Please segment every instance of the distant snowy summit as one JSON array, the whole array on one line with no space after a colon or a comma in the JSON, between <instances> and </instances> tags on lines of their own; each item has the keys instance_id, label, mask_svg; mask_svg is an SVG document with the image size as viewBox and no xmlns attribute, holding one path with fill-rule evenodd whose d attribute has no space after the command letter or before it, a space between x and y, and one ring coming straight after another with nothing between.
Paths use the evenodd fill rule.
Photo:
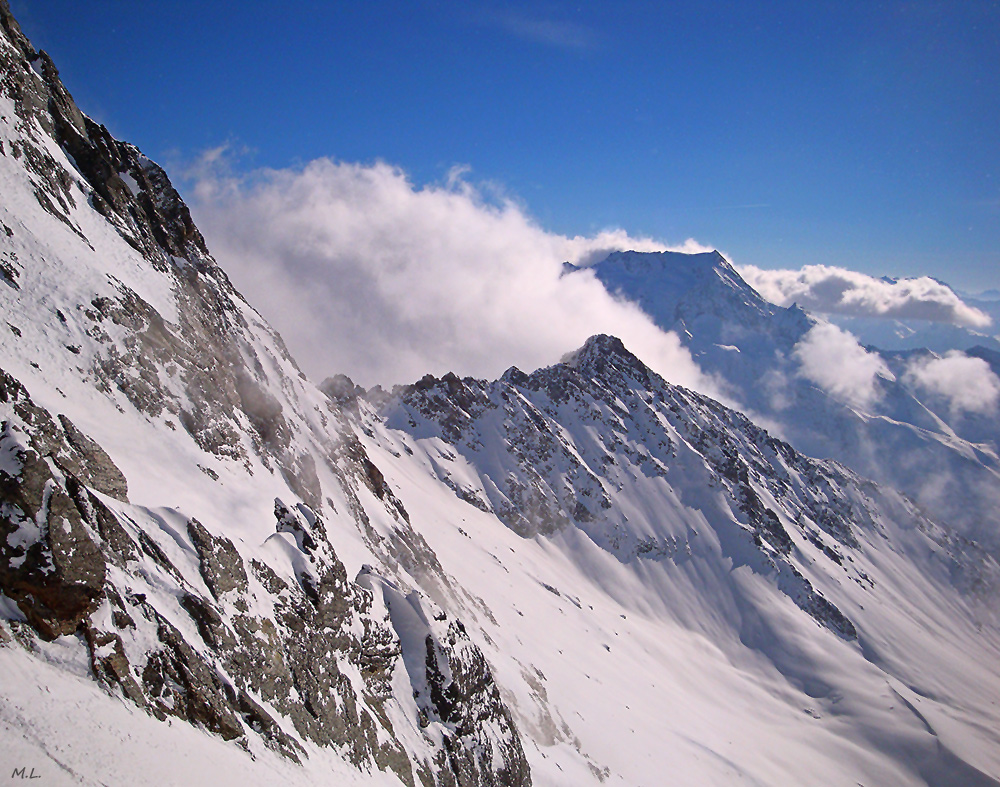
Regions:
<instances>
[{"instance_id":1,"label":"distant snowy summit","mask_svg":"<svg viewBox=\"0 0 1000 787\"><path fill-rule=\"evenodd\" d=\"M587 268L567 264L563 269L568 275L585 269L592 270L608 291L635 303L663 329L689 333L690 341L710 344L728 341L738 334L763 334L793 345L814 323L799 307L782 308L768 302L746 282L719 251L699 253L618 251Z\"/></svg>"}]
</instances>

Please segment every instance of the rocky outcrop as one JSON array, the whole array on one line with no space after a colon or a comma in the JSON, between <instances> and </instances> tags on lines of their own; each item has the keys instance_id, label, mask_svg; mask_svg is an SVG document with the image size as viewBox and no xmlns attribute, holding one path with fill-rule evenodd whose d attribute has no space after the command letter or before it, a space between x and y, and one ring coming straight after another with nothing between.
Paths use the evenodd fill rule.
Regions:
<instances>
[{"instance_id":1,"label":"rocky outcrop","mask_svg":"<svg viewBox=\"0 0 1000 787\"><path fill-rule=\"evenodd\" d=\"M238 597L246 594L248 589L247 574L241 557L232 542L223 536L212 536L195 518L188 521L187 532L198 554L200 573L215 600L220 602L227 593L235 591Z\"/></svg>"},{"instance_id":2,"label":"rocky outcrop","mask_svg":"<svg viewBox=\"0 0 1000 787\"><path fill-rule=\"evenodd\" d=\"M106 580L105 558L94 537L101 503L80 496L81 478L106 487L107 491L121 491L121 474L108 457L65 418L53 419L47 411L36 406L22 384L0 369L0 590L13 600L41 636L48 640L74 631L97 606Z\"/></svg>"},{"instance_id":3,"label":"rocky outcrop","mask_svg":"<svg viewBox=\"0 0 1000 787\"><path fill-rule=\"evenodd\" d=\"M430 633L425 637L428 696L425 700L428 719L438 718L449 731L444 740L449 766L459 786L484 784L493 787L519 787L531 784L530 773L517 732L509 711L503 703L482 652L472 643L460 621L450 621L443 637L436 637Z\"/></svg>"},{"instance_id":4,"label":"rocky outcrop","mask_svg":"<svg viewBox=\"0 0 1000 787\"><path fill-rule=\"evenodd\" d=\"M45 51L36 51L22 34L5 1L0 4L0 25L10 46L0 53L4 74L4 91L13 98L18 116L36 120L42 133L49 135L71 156L79 172L93 190L91 200L94 208L106 216L130 244L165 266L164 253L208 265L210 259L202 236L195 226L188 210L162 169L146 158L133 146L114 139L104 126L96 123L81 112L61 80L55 65ZM72 198L69 175L39 148L24 147L25 155L36 160L32 167L54 190L46 190L44 199L56 199L52 209L58 211ZM138 187L134 189L126 182L125 176Z\"/></svg>"},{"instance_id":5,"label":"rocky outcrop","mask_svg":"<svg viewBox=\"0 0 1000 787\"><path fill-rule=\"evenodd\" d=\"M459 787L486 785L493 787L526 787L531 784L531 776L519 734L482 651L473 643L461 621L450 619L445 611L418 591L409 592L381 576L369 566L364 566L358 578L358 583L371 590L373 601L385 610L398 637L400 651L419 714L419 725L425 737L435 741L439 747L433 761L425 763L435 774L437 784Z\"/></svg>"},{"instance_id":6,"label":"rocky outcrop","mask_svg":"<svg viewBox=\"0 0 1000 787\"><path fill-rule=\"evenodd\" d=\"M428 660L423 712L438 720L444 733L419 752L404 746L391 721L402 717L393 689L393 672L403 668L403 648L385 604L374 600L372 571L359 583L350 580L329 539L328 524L308 506L274 501L274 546L293 556L294 576L284 578L260 560L246 561L233 541L191 518L170 544L142 511L122 504L129 514L115 512L101 498L121 489L121 473L101 448L64 418L55 418L33 402L27 390L6 372L0 371L0 591L17 604L35 634L46 640L79 631L87 645L94 678L159 718L180 718L242 745L254 734L280 754L300 762L306 755L303 742L338 748L355 765L393 771L405 784L530 784L530 779L517 732L484 658L457 620L427 640L433 660ZM176 539L183 539L183 552L175 554Z\"/></svg>"}]
</instances>

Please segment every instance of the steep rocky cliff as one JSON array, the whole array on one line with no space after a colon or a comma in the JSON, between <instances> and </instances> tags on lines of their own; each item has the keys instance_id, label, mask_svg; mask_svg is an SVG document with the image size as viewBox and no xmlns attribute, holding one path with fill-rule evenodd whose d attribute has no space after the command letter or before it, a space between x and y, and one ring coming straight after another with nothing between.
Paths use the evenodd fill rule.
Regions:
<instances>
[{"instance_id":1,"label":"steep rocky cliff","mask_svg":"<svg viewBox=\"0 0 1000 787\"><path fill-rule=\"evenodd\" d=\"M434 660L420 679L446 693L451 703L434 717L434 733L392 676L403 671L401 645L384 604L373 607L373 591L351 580L331 541L330 527L347 527L381 559L382 573L416 592L410 570L448 579L334 405L304 379L279 339L236 291L210 255L188 209L161 168L79 111L47 54L33 50L4 3L0 7L0 85L4 197L4 352L0 374L0 489L0 589L12 603L10 627L22 643L70 636L86 648L94 679L159 718L178 717L253 750L252 738L296 762L306 758L305 744L331 747L356 766L392 772L405 784L529 784L530 778L518 734L495 688L489 666L457 621L433 643L440 663L456 665L445 682ZM164 432L177 464L197 467L210 487L264 481L252 504L236 489L200 522L196 505L180 510L149 505L176 484L169 467L123 445ZM116 451L134 460L125 474L93 436L122 438ZM369 521L371 507L393 525L380 534ZM243 518L236 541L224 532L228 516ZM127 479L139 476L140 496L130 501ZM65 411L80 413L87 428L80 430ZM273 506L259 504L270 492Z\"/></svg>"}]
</instances>

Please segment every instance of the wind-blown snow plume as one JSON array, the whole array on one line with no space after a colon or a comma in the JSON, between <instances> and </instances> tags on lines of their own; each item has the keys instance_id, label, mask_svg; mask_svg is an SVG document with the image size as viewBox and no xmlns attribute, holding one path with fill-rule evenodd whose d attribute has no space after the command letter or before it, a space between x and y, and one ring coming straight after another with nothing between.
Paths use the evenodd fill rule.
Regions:
<instances>
[{"instance_id":1,"label":"wind-blown snow plume","mask_svg":"<svg viewBox=\"0 0 1000 787\"><path fill-rule=\"evenodd\" d=\"M926 357L914 360L907 368L904 378L906 383L920 387L930 394L945 399L953 414L968 413L986 414L996 412L1000 401L1000 380L982 359L968 356L959 351L952 351L941 357Z\"/></svg>"},{"instance_id":2,"label":"wind-blown snow plume","mask_svg":"<svg viewBox=\"0 0 1000 787\"><path fill-rule=\"evenodd\" d=\"M822 313L898 319L916 319L947 323L976 328L988 327L992 322L987 314L968 305L949 287L929 277L922 277L894 280L879 279L843 268L823 265L808 265L799 270L766 270L750 265L737 268L741 276L765 298L776 305L787 306L795 303L804 308Z\"/></svg>"},{"instance_id":3,"label":"wind-blown snow plume","mask_svg":"<svg viewBox=\"0 0 1000 787\"><path fill-rule=\"evenodd\" d=\"M261 171L244 180L207 170L196 176L196 215L217 258L245 294L276 325L308 373L319 378L337 372L347 373L366 385L412 381L429 372L496 376L512 364L531 369L554 362L595 333L614 333L667 379L692 387L706 388L701 372L674 335L659 330L636 306L615 300L591 274L561 277L562 262L586 262L617 249L663 250L665 245L615 229L589 237L567 237L542 230L509 198L490 199L455 172L445 184L415 187L403 172L386 164L360 165L320 159L297 170Z\"/></svg>"},{"instance_id":4,"label":"wind-blown snow plume","mask_svg":"<svg viewBox=\"0 0 1000 787\"><path fill-rule=\"evenodd\" d=\"M815 383L833 396L849 404L861 407L870 407L879 397L876 379L880 376L892 379L893 375L878 354L869 352L860 346L853 335L830 323L818 323L794 347L793 354L801 365L799 374Z\"/></svg>"}]
</instances>

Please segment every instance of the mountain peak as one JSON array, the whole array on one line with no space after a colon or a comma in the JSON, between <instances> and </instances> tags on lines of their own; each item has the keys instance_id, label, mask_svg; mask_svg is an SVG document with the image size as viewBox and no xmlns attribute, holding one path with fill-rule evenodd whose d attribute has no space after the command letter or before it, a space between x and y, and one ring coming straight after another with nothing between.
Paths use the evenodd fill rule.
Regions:
<instances>
[{"instance_id":1,"label":"mountain peak","mask_svg":"<svg viewBox=\"0 0 1000 787\"><path fill-rule=\"evenodd\" d=\"M561 362L574 368L580 368L598 358L606 358L614 355L627 356L638 361L625 347L622 341L617 337L605 334L597 334L588 338L580 348L564 356Z\"/></svg>"},{"instance_id":2,"label":"mountain peak","mask_svg":"<svg viewBox=\"0 0 1000 787\"><path fill-rule=\"evenodd\" d=\"M685 278L698 279L716 272L727 274L735 272L721 253L716 250L707 252L691 253L671 251L650 252L630 250L613 252L590 267L598 270L620 268L630 275L635 276L655 274L659 275L668 274L681 283Z\"/></svg>"},{"instance_id":3,"label":"mountain peak","mask_svg":"<svg viewBox=\"0 0 1000 787\"><path fill-rule=\"evenodd\" d=\"M2 92L14 103L17 118L37 120L37 128L25 124L24 137L15 144L24 149L33 175L44 182L43 194L37 197L45 209L69 227L75 226L63 206L74 204L71 174L46 151L48 136L70 156L70 164L83 179L90 203L136 251L160 258L166 268L167 256L192 264L197 272L218 271L188 209L164 171L132 145L115 139L105 127L83 114L62 81L55 65L45 52L35 50L11 14L7 3L0 0L0 40L6 44L0 51L0 64L6 77Z\"/></svg>"},{"instance_id":4,"label":"mountain peak","mask_svg":"<svg viewBox=\"0 0 1000 787\"><path fill-rule=\"evenodd\" d=\"M7 0L0 0L0 27L5 35L20 52L23 57L30 60L36 55L35 51L28 40L22 32L17 22L12 15Z\"/></svg>"},{"instance_id":5,"label":"mountain peak","mask_svg":"<svg viewBox=\"0 0 1000 787\"><path fill-rule=\"evenodd\" d=\"M617 337L604 334L599 334L591 337L577 350L564 356L559 365L552 369L567 368L584 377L605 378L612 369L644 380L649 377L650 371L641 360L625 347L624 343Z\"/></svg>"},{"instance_id":6,"label":"mountain peak","mask_svg":"<svg viewBox=\"0 0 1000 787\"><path fill-rule=\"evenodd\" d=\"M776 308L768 303L741 277L720 252L714 251L693 254L667 251L659 252L617 251L590 267L609 291L633 301L663 329L670 330L681 324L686 325L704 315L753 327L774 314Z\"/></svg>"}]
</instances>

